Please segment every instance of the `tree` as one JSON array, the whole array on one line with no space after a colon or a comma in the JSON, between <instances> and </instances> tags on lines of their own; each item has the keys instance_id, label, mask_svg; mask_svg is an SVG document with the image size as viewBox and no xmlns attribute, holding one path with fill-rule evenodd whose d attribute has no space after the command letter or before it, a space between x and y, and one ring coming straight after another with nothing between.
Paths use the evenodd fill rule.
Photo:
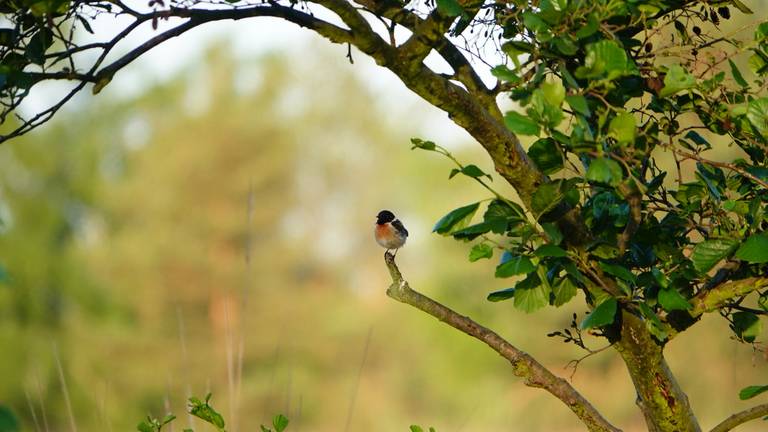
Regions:
<instances>
[{"instance_id":1,"label":"tree","mask_svg":"<svg viewBox=\"0 0 768 432\"><path fill-rule=\"evenodd\" d=\"M489 294L489 300L513 299L515 307L531 312L549 305L560 306L582 293L589 316L555 336L583 346L582 331L602 336L625 362L638 394L636 401L651 431L701 431L685 394L664 360L664 347L708 313L718 313L728 320L738 340L753 344L768 306L768 241L766 213L768 110L765 75L768 70L768 22L752 26L749 41L722 30L733 12L752 13L741 1L701 2L684 1L556 0L497 2L450 0L403 3L394 1L342 0L239 2L151 0L147 7L130 6L121 1L16 0L3 3L2 10L11 26L0 31L2 118L7 118L38 83L59 79L74 83L73 89L49 108L25 119L1 137L4 141L35 129L89 84L96 94L124 67L160 43L210 21L271 16L305 27L333 42L355 48L395 74L412 91L444 111L489 153L497 173L518 192L519 203L495 191L481 167L464 165L432 141L413 139L414 148L441 153L457 165L451 174L471 177L488 190L490 198L451 211L435 225L435 232L473 243L469 259L490 258L497 249L503 256L494 276L520 278L512 289ZM385 257L393 279L388 295L413 306L484 342L505 357L527 385L542 388L565 403L590 430L618 431L568 383L492 331L409 288L391 256ZM91 21L110 17L129 23L121 31L98 42L78 43L77 31L92 32ZM116 46L141 25L166 26L171 27L113 59ZM726 418L712 431L725 431L768 413L768 403ZM730 146L740 149L739 157L717 161L710 151ZM435 72L426 57L433 53L450 66L452 73ZM508 96L523 109L504 113L498 104L500 95ZM498 80L491 88L482 80L484 64ZM526 152L518 136L537 138ZM768 388L757 386L743 391L744 399ZM472 222L481 205L486 209L479 222ZM670 158L673 175L667 175L664 158ZM747 55L751 72L738 67Z\"/></svg>"}]
</instances>

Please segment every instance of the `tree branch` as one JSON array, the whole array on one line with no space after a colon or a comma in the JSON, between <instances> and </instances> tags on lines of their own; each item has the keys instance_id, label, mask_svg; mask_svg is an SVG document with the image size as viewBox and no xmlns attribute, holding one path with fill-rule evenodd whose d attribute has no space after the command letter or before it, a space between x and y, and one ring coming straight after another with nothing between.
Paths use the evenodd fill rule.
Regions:
<instances>
[{"instance_id":1,"label":"tree branch","mask_svg":"<svg viewBox=\"0 0 768 432\"><path fill-rule=\"evenodd\" d=\"M261 5L249 8L213 10L201 9L172 8L167 11L141 16L138 20L145 20L149 17L166 17L189 18L186 22L177 26L154 37L132 50L101 70L96 75L97 84L94 88L94 93L98 93L112 78L115 73L143 54L160 44L187 31L207 22L223 20L237 20L260 16L268 16L280 18L298 25L312 30L335 43L341 43L350 42L352 37L349 31L326 22L306 13L287 7L276 4L265 6Z\"/></svg>"},{"instance_id":2,"label":"tree branch","mask_svg":"<svg viewBox=\"0 0 768 432\"><path fill-rule=\"evenodd\" d=\"M744 423L759 418L768 414L768 404L762 404L752 408L736 413L730 416L713 428L710 432L727 432Z\"/></svg>"},{"instance_id":3,"label":"tree branch","mask_svg":"<svg viewBox=\"0 0 768 432\"><path fill-rule=\"evenodd\" d=\"M768 287L768 277L752 277L745 279L730 281L716 286L709 290L703 291L693 297L689 302L694 306L689 312L692 317L696 318L707 312L711 312L718 309L734 299L743 296L760 289Z\"/></svg>"},{"instance_id":4,"label":"tree branch","mask_svg":"<svg viewBox=\"0 0 768 432\"><path fill-rule=\"evenodd\" d=\"M498 117L501 118L501 113L497 106L493 92L487 87L463 53L444 34L446 30L439 34L435 34L430 38L423 37L414 39L417 31L424 32L426 21L414 13L403 8L399 4L389 1L363 0L354 1L371 11L374 15L386 18L412 32L413 36L404 44L403 49L408 44L415 44L418 40L426 51L424 55L428 54L430 49L434 49L451 67L454 71L453 79L458 80L472 93L484 98L488 109L498 113Z\"/></svg>"},{"instance_id":5,"label":"tree branch","mask_svg":"<svg viewBox=\"0 0 768 432\"><path fill-rule=\"evenodd\" d=\"M567 405L591 431L602 431L621 432L618 428L612 425L576 390L564 379L555 375L528 354L520 350L491 330L410 288L408 282L404 280L393 255L385 252L385 261L393 281L387 291L387 295L396 300L414 307L484 343L511 363L515 375L524 379L527 386L544 389Z\"/></svg>"}]
</instances>

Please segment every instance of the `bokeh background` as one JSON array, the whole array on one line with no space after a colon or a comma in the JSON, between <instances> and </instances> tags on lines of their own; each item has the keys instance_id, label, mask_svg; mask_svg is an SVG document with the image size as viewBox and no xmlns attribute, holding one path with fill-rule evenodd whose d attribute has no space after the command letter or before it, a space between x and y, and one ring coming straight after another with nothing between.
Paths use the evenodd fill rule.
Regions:
<instances>
[{"instance_id":1,"label":"bokeh background","mask_svg":"<svg viewBox=\"0 0 768 432\"><path fill-rule=\"evenodd\" d=\"M436 427L437 431L584 431L568 408L542 391L526 387L493 352L431 318L384 296L389 279L372 232L376 212L384 208L394 210L412 232L407 246L397 255L402 271L414 287L491 327L565 378L574 372L564 366L585 353L545 334L568 327L573 313L585 313L579 302L529 315L515 310L510 302L488 303L486 294L512 282L492 278L496 260L467 263L468 246L429 232L434 221L453 208L485 197L483 189L463 178L448 179L450 163L433 154L410 151L410 137L432 138L465 160L492 172L491 160L442 114L403 90L394 78L357 54L349 65L345 47L332 46L309 35L266 25L263 29L244 26L213 26L167 46L123 72L97 98L82 97L44 128L0 147L0 404L11 407L28 431L130 431L147 415L178 414L169 431L205 427L184 414L186 398L213 392L212 404L226 416L231 431L253 431L279 412L291 419L289 431L406 431L411 424ZM731 340L726 320L710 315L668 347L669 360L705 428L754 403L737 400L740 387L765 383L767 368L764 352ZM583 361L570 379L612 421L631 432L644 429L623 364L610 349ZM740 431L766 430L765 422L752 422ZM601 340L589 338L588 345L600 349Z\"/></svg>"}]
</instances>

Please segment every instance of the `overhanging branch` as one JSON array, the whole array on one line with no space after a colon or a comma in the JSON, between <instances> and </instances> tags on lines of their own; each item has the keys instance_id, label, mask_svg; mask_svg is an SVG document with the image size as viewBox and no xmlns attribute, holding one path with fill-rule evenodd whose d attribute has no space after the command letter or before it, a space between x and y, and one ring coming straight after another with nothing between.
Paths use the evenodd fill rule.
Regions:
<instances>
[{"instance_id":1,"label":"overhanging branch","mask_svg":"<svg viewBox=\"0 0 768 432\"><path fill-rule=\"evenodd\" d=\"M742 424L752 420L757 419L768 414L768 404L762 404L752 408L736 413L730 416L713 428L710 432L726 432L731 430Z\"/></svg>"},{"instance_id":2,"label":"overhanging branch","mask_svg":"<svg viewBox=\"0 0 768 432\"><path fill-rule=\"evenodd\" d=\"M555 375L528 354L520 350L491 330L412 289L402 275L392 254L385 253L385 261L393 282L387 290L387 295L396 300L414 307L426 313L476 339L483 342L511 363L515 375L524 379L527 386L544 389L567 405L591 431L603 431L620 432L620 430L611 424L574 388L564 379Z\"/></svg>"},{"instance_id":3,"label":"overhanging branch","mask_svg":"<svg viewBox=\"0 0 768 432\"><path fill-rule=\"evenodd\" d=\"M342 43L351 41L351 33L347 30L341 28L298 10L276 4L271 4L267 6L257 6L249 8L222 10L172 8L153 15L164 17L189 18L189 20L150 39L102 69L96 75L96 85L93 93L98 93L112 78L115 73L148 51L168 40L207 22L223 20L237 20L254 17L267 16L281 18L298 25L312 30L336 43Z\"/></svg>"}]
</instances>

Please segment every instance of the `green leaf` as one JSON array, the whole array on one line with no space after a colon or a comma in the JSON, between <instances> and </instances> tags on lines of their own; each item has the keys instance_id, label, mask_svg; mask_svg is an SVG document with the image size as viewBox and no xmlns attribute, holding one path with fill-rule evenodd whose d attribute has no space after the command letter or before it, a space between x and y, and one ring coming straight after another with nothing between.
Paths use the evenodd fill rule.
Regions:
<instances>
[{"instance_id":1,"label":"green leaf","mask_svg":"<svg viewBox=\"0 0 768 432\"><path fill-rule=\"evenodd\" d=\"M564 36L556 36L552 42L557 50L562 54L568 56L572 56L578 52L579 47L570 37Z\"/></svg>"},{"instance_id":2,"label":"green leaf","mask_svg":"<svg viewBox=\"0 0 768 432\"><path fill-rule=\"evenodd\" d=\"M455 239L460 240L472 240L494 229L498 228L496 223L481 222L461 229L455 230L450 233Z\"/></svg>"},{"instance_id":3,"label":"green leaf","mask_svg":"<svg viewBox=\"0 0 768 432\"><path fill-rule=\"evenodd\" d=\"M664 79L664 87L660 92L660 96L665 97L676 93L680 91L694 87L696 83L695 77L687 72L683 67L678 64L676 64L669 67L669 68Z\"/></svg>"},{"instance_id":4,"label":"green leaf","mask_svg":"<svg viewBox=\"0 0 768 432\"><path fill-rule=\"evenodd\" d=\"M480 168L473 164L465 166L461 169L461 173L469 177L476 178L485 176L491 179L491 176L480 169Z\"/></svg>"},{"instance_id":5,"label":"green leaf","mask_svg":"<svg viewBox=\"0 0 768 432\"><path fill-rule=\"evenodd\" d=\"M561 243L564 237L556 223L541 223L542 228L546 234L549 239L551 243L557 245Z\"/></svg>"},{"instance_id":6,"label":"green leaf","mask_svg":"<svg viewBox=\"0 0 768 432\"><path fill-rule=\"evenodd\" d=\"M137 430L140 432L156 432L157 428L145 420L140 422L137 426ZM0 416L0 431L1 432L7 432L11 430L13 429L6 429L2 424L2 420ZM2 414L0 414L1 417Z\"/></svg>"},{"instance_id":7,"label":"green leaf","mask_svg":"<svg viewBox=\"0 0 768 432\"><path fill-rule=\"evenodd\" d=\"M599 30L600 23L595 13L591 13L587 18L587 23L577 31L575 35L578 39L583 39L593 34Z\"/></svg>"},{"instance_id":8,"label":"green leaf","mask_svg":"<svg viewBox=\"0 0 768 432\"><path fill-rule=\"evenodd\" d=\"M7 406L0 405L0 432L20 432L21 430L20 425L17 419L11 410Z\"/></svg>"},{"instance_id":9,"label":"green leaf","mask_svg":"<svg viewBox=\"0 0 768 432\"><path fill-rule=\"evenodd\" d=\"M486 243L479 243L474 245L470 251L469 256L469 261L474 262L484 258L491 258L493 255L493 247Z\"/></svg>"},{"instance_id":10,"label":"green leaf","mask_svg":"<svg viewBox=\"0 0 768 432\"><path fill-rule=\"evenodd\" d=\"M554 82L546 82L542 83L540 87L543 93L545 99L548 104L559 107L565 99L565 88L559 80Z\"/></svg>"},{"instance_id":11,"label":"green leaf","mask_svg":"<svg viewBox=\"0 0 768 432\"><path fill-rule=\"evenodd\" d=\"M411 143L413 144L412 149L412 150L417 148L430 151L434 151L436 148L436 144L434 143L435 142L422 140L418 138L411 138Z\"/></svg>"},{"instance_id":12,"label":"green leaf","mask_svg":"<svg viewBox=\"0 0 768 432\"><path fill-rule=\"evenodd\" d=\"M189 398L189 413L205 421L210 424L222 429L226 426L222 415L215 410L209 403L211 395L210 392L206 397L205 403L201 401L198 398L194 397Z\"/></svg>"},{"instance_id":13,"label":"green leaf","mask_svg":"<svg viewBox=\"0 0 768 432\"><path fill-rule=\"evenodd\" d=\"M467 225L479 207L479 203L476 203L455 209L444 216L434 225L433 232L444 235L448 235L452 232L460 229Z\"/></svg>"},{"instance_id":14,"label":"green leaf","mask_svg":"<svg viewBox=\"0 0 768 432\"><path fill-rule=\"evenodd\" d=\"M739 0L730 0L730 4L734 6L740 11L745 14L753 14L753 11Z\"/></svg>"},{"instance_id":15,"label":"green leaf","mask_svg":"<svg viewBox=\"0 0 768 432\"><path fill-rule=\"evenodd\" d=\"M614 186L618 185L622 181L623 173L620 165L615 161L610 158L603 157L592 160L586 174L586 178L591 181L608 184Z\"/></svg>"},{"instance_id":16,"label":"green leaf","mask_svg":"<svg viewBox=\"0 0 768 432\"><path fill-rule=\"evenodd\" d=\"M548 305L550 296L550 289L548 284L542 284L536 273L531 273L522 281L517 283L515 287L514 307L527 313L531 313Z\"/></svg>"},{"instance_id":17,"label":"green leaf","mask_svg":"<svg viewBox=\"0 0 768 432\"><path fill-rule=\"evenodd\" d=\"M509 299L514 297L515 288L509 288L500 290L489 293L486 300L493 302L497 302Z\"/></svg>"},{"instance_id":18,"label":"green leaf","mask_svg":"<svg viewBox=\"0 0 768 432\"><path fill-rule=\"evenodd\" d=\"M689 139L699 146L703 146L707 148L711 148L711 144L704 138L698 133L695 131L688 131L685 136L685 138Z\"/></svg>"},{"instance_id":19,"label":"green leaf","mask_svg":"<svg viewBox=\"0 0 768 432\"><path fill-rule=\"evenodd\" d=\"M504 122L508 129L515 133L522 135L530 135L535 136L540 134L540 126L529 117L513 111L509 111L504 117Z\"/></svg>"},{"instance_id":20,"label":"green leaf","mask_svg":"<svg viewBox=\"0 0 768 432\"><path fill-rule=\"evenodd\" d=\"M535 13L530 11L526 11L522 14L525 27L531 30L536 33L540 41L546 41L551 39L550 28L549 24L538 15Z\"/></svg>"},{"instance_id":21,"label":"green leaf","mask_svg":"<svg viewBox=\"0 0 768 432\"><path fill-rule=\"evenodd\" d=\"M491 74L495 77L502 81L511 82L509 83L518 84L522 82L522 80L517 73L511 70L505 65L501 65L495 67L491 69Z\"/></svg>"},{"instance_id":22,"label":"green leaf","mask_svg":"<svg viewBox=\"0 0 768 432\"><path fill-rule=\"evenodd\" d=\"M585 97L580 95L574 95L570 96L566 96L565 99L569 106L576 112L586 117L591 116L591 112L588 105L587 101Z\"/></svg>"},{"instance_id":23,"label":"green leaf","mask_svg":"<svg viewBox=\"0 0 768 432\"><path fill-rule=\"evenodd\" d=\"M764 97L762 98L756 99L749 102L746 116L749 121L756 130L764 137L768 137L768 97Z\"/></svg>"},{"instance_id":24,"label":"green leaf","mask_svg":"<svg viewBox=\"0 0 768 432\"><path fill-rule=\"evenodd\" d=\"M410 431L413 432L423 432L423 430L420 426L416 425L411 425L410 427Z\"/></svg>"},{"instance_id":25,"label":"green leaf","mask_svg":"<svg viewBox=\"0 0 768 432\"><path fill-rule=\"evenodd\" d=\"M621 265L615 264L606 263L601 261L599 265L604 272L612 275L629 282L636 283L637 281L637 276L629 270Z\"/></svg>"},{"instance_id":26,"label":"green leaf","mask_svg":"<svg viewBox=\"0 0 768 432\"><path fill-rule=\"evenodd\" d=\"M549 90L550 94L549 97L544 89L552 85L548 83L543 83L540 88L535 89L530 99L530 103L526 111L530 119L538 124L542 124L551 129L555 128L561 123L564 118L564 114L561 106L563 100L559 97L564 95L564 88L561 95L556 94L557 90Z\"/></svg>"},{"instance_id":27,"label":"green leaf","mask_svg":"<svg viewBox=\"0 0 768 432\"><path fill-rule=\"evenodd\" d=\"M502 45L502 51L512 58L518 55L528 53L532 53L535 49L534 45L528 42L515 40L509 40Z\"/></svg>"},{"instance_id":28,"label":"green leaf","mask_svg":"<svg viewBox=\"0 0 768 432\"><path fill-rule=\"evenodd\" d=\"M732 315L732 323L731 327L735 334L741 339L749 343L753 343L762 330L762 323L756 314L749 312L737 312Z\"/></svg>"},{"instance_id":29,"label":"green leaf","mask_svg":"<svg viewBox=\"0 0 768 432\"><path fill-rule=\"evenodd\" d=\"M749 58L749 66L756 74L761 76L765 74L768 70L768 57L763 53L759 51L755 50L755 54Z\"/></svg>"},{"instance_id":30,"label":"green leaf","mask_svg":"<svg viewBox=\"0 0 768 432\"><path fill-rule=\"evenodd\" d=\"M437 6L437 10L443 15L449 17L456 17L462 15L464 11L460 4L455 0L436 0Z\"/></svg>"},{"instance_id":31,"label":"green leaf","mask_svg":"<svg viewBox=\"0 0 768 432\"><path fill-rule=\"evenodd\" d=\"M688 43L690 40L690 38L687 32L687 30L684 24L682 24L679 20L675 20L674 23L675 30L677 31L681 38L684 43Z\"/></svg>"},{"instance_id":32,"label":"green leaf","mask_svg":"<svg viewBox=\"0 0 768 432\"><path fill-rule=\"evenodd\" d=\"M47 28L42 28L32 36L26 48L25 55L31 62L42 66L45 62L45 54L47 50L53 43L53 33Z\"/></svg>"},{"instance_id":33,"label":"green leaf","mask_svg":"<svg viewBox=\"0 0 768 432\"><path fill-rule=\"evenodd\" d=\"M518 275L527 274L533 272L536 268L528 257L524 256L514 256L510 259L496 267L495 277L500 278L504 278Z\"/></svg>"},{"instance_id":34,"label":"green leaf","mask_svg":"<svg viewBox=\"0 0 768 432\"><path fill-rule=\"evenodd\" d=\"M541 171L548 175L554 174L562 169L564 165L562 152L554 139L550 138L542 138L532 144L528 151L528 155L531 159Z\"/></svg>"},{"instance_id":35,"label":"green leaf","mask_svg":"<svg viewBox=\"0 0 768 432\"><path fill-rule=\"evenodd\" d=\"M743 76L738 68L734 62L730 59L729 58L730 69L731 67L731 72L735 81L743 88L745 88L749 87L749 85L743 77Z\"/></svg>"},{"instance_id":36,"label":"green leaf","mask_svg":"<svg viewBox=\"0 0 768 432\"><path fill-rule=\"evenodd\" d=\"M658 301L664 310L669 312L675 310L688 310L692 308L692 306L685 297L683 297L675 288L668 288L666 289L661 289L658 294Z\"/></svg>"},{"instance_id":37,"label":"green leaf","mask_svg":"<svg viewBox=\"0 0 768 432\"><path fill-rule=\"evenodd\" d=\"M617 302L616 298L610 297L601 303L583 320L579 326L581 330L604 326L612 323L616 314L617 308Z\"/></svg>"},{"instance_id":38,"label":"green leaf","mask_svg":"<svg viewBox=\"0 0 768 432\"><path fill-rule=\"evenodd\" d=\"M572 281L570 277L564 277L553 287L554 299L553 304L557 307L561 306L565 304L571 300L577 293L577 288L576 284Z\"/></svg>"},{"instance_id":39,"label":"green leaf","mask_svg":"<svg viewBox=\"0 0 768 432\"><path fill-rule=\"evenodd\" d=\"M717 201L721 200L724 192L724 187L726 184L726 179L724 173L720 168L697 162L696 167L697 167L696 176L706 185L710 195Z\"/></svg>"},{"instance_id":40,"label":"green leaf","mask_svg":"<svg viewBox=\"0 0 768 432\"><path fill-rule=\"evenodd\" d=\"M670 328L668 324L662 323L661 321L654 311L645 303L641 301L638 306L642 314L645 319L646 327L651 333L655 337L662 342L668 338Z\"/></svg>"},{"instance_id":41,"label":"green leaf","mask_svg":"<svg viewBox=\"0 0 768 432\"><path fill-rule=\"evenodd\" d=\"M609 133L621 144L626 144L631 143L635 140L636 132L636 122L635 118L631 113L623 112L612 119L609 126Z\"/></svg>"},{"instance_id":42,"label":"green leaf","mask_svg":"<svg viewBox=\"0 0 768 432\"><path fill-rule=\"evenodd\" d=\"M749 386L744 388L739 391L739 399L744 400L750 399L768 390L768 385L761 386Z\"/></svg>"},{"instance_id":43,"label":"green leaf","mask_svg":"<svg viewBox=\"0 0 768 432\"><path fill-rule=\"evenodd\" d=\"M572 194L574 192L578 193L572 183L561 180L556 180L551 182L542 184L536 189L531 199L531 207L534 212L535 217L539 218L555 209L564 199L568 199L569 203L573 197Z\"/></svg>"},{"instance_id":44,"label":"green leaf","mask_svg":"<svg viewBox=\"0 0 768 432\"><path fill-rule=\"evenodd\" d=\"M591 78L612 80L623 76L636 75L638 71L633 62L629 60L625 51L618 43L612 40L601 40L601 41L587 45L585 61L584 65L576 69L575 74L578 78Z\"/></svg>"},{"instance_id":45,"label":"green leaf","mask_svg":"<svg viewBox=\"0 0 768 432\"><path fill-rule=\"evenodd\" d=\"M715 239L701 242L695 246L690 257L696 270L701 273L706 273L721 260L729 255L738 246L738 241L733 239Z\"/></svg>"},{"instance_id":46,"label":"green leaf","mask_svg":"<svg viewBox=\"0 0 768 432\"><path fill-rule=\"evenodd\" d=\"M539 247L534 251L534 255L541 257L563 257L567 256L566 251L558 246L550 244L544 244Z\"/></svg>"},{"instance_id":47,"label":"green leaf","mask_svg":"<svg viewBox=\"0 0 768 432\"><path fill-rule=\"evenodd\" d=\"M289 422L289 421L284 415L280 414L277 414L273 419L273 427L275 428L275 432L283 432L286 428Z\"/></svg>"},{"instance_id":48,"label":"green leaf","mask_svg":"<svg viewBox=\"0 0 768 432\"><path fill-rule=\"evenodd\" d=\"M761 234L756 234L749 237L739 248L735 253L735 257L744 261L751 263L763 263L768 262L768 235L763 233Z\"/></svg>"},{"instance_id":49,"label":"green leaf","mask_svg":"<svg viewBox=\"0 0 768 432\"><path fill-rule=\"evenodd\" d=\"M524 216L524 211L520 206L514 203L497 199L490 203L483 217L484 221L490 225L492 233L503 234L513 226L525 221Z\"/></svg>"}]
</instances>

